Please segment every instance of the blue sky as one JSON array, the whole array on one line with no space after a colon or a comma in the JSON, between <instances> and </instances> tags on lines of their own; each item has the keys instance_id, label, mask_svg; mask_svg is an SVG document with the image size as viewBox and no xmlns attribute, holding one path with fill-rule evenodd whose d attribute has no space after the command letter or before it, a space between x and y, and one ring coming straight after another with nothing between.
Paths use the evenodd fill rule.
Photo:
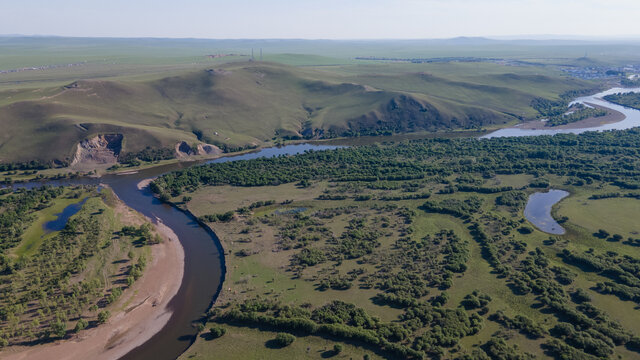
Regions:
<instances>
[{"instance_id":1,"label":"blue sky","mask_svg":"<svg viewBox=\"0 0 640 360\"><path fill-rule=\"evenodd\" d=\"M23 34L79 36L141 37L256 38L366 39L401 38L443 38L461 36L548 35L552 34L611 37L616 36L640 36L640 1L636 0L383 0L270 0L266 1L248 0L184 0L180 1L152 0L0 0L0 34Z\"/></svg>"}]
</instances>

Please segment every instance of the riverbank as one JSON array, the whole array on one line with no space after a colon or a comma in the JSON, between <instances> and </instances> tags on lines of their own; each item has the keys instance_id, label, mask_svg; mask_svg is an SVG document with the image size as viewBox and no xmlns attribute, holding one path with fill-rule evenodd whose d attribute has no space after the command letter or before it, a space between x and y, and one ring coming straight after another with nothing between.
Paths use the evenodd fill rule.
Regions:
<instances>
[{"instance_id":1,"label":"riverbank","mask_svg":"<svg viewBox=\"0 0 640 360\"><path fill-rule=\"evenodd\" d=\"M144 343L163 328L173 313L168 304L180 288L184 272L184 251L175 233L168 227L160 222L154 226L163 239L162 243L151 246L151 259L143 276L124 292L119 301L107 309L113 314L107 323L91 329L82 331L68 339L38 346L16 346L5 349L0 355L4 359L14 360L37 359L115 359L123 356ZM117 213L133 223L141 223L141 216L118 200Z\"/></svg>"}]
</instances>

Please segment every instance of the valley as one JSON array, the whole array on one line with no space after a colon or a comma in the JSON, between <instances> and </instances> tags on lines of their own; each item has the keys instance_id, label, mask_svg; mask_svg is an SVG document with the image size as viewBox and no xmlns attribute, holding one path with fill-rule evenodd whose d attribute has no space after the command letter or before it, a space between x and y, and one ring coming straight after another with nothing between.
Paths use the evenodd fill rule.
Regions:
<instances>
[{"instance_id":1,"label":"valley","mask_svg":"<svg viewBox=\"0 0 640 360\"><path fill-rule=\"evenodd\" d=\"M0 196L0 357L10 359L87 358L226 358L446 359L637 358L640 350L638 264L638 147L640 116L633 106L637 88L624 88L637 48L594 43L463 40L361 41L144 39L0 38L0 176L3 186ZM542 194L569 194L542 208L534 200ZM596 55L580 57L586 45Z\"/></svg>"}]
</instances>

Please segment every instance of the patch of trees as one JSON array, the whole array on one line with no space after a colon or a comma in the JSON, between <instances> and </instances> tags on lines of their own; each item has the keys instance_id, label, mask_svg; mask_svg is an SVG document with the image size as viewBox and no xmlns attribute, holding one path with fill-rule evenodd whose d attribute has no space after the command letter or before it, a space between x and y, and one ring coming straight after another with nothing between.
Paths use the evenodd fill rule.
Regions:
<instances>
[{"instance_id":1,"label":"patch of trees","mask_svg":"<svg viewBox=\"0 0 640 360\"><path fill-rule=\"evenodd\" d=\"M539 178L541 179L536 179L531 182L530 181L529 187L534 188L545 188L549 187L550 183L547 179Z\"/></svg>"},{"instance_id":2,"label":"patch of trees","mask_svg":"<svg viewBox=\"0 0 640 360\"><path fill-rule=\"evenodd\" d=\"M18 171L27 170L41 170L48 169L52 167L52 163L44 162L37 160L33 160L28 162L12 163L4 163L0 164L0 171L13 171L20 170ZM59 168L60 167L64 167L69 164L60 164Z\"/></svg>"},{"instance_id":3,"label":"patch of trees","mask_svg":"<svg viewBox=\"0 0 640 360\"><path fill-rule=\"evenodd\" d=\"M431 194L432 193L424 192L426 193L405 194L393 195L389 195L381 196L379 199L383 201L396 201L407 200L426 199L430 198Z\"/></svg>"},{"instance_id":4,"label":"patch of trees","mask_svg":"<svg viewBox=\"0 0 640 360\"><path fill-rule=\"evenodd\" d=\"M604 99L610 102L614 103L631 108L640 109L640 93L633 92L629 93L620 93L608 95L605 96Z\"/></svg>"},{"instance_id":5,"label":"patch of trees","mask_svg":"<svg viewBox=\"0 0 640 360\"><path fill-rule=\"evenodd\" d=\"M549 118L545 125L553 127L572 123L586 119L590 118L594 118L606 116L609 112L607 110L599 108L587 108L582 105L582 106L569 113L565 113L549 117Z\"/></svg>"},{"instance_id":6,"label":"patch of trees","mask_svg":"<svg viewBox=\"0 0 640 360\"><path fill-rule=\"evenodd\" d=\"M147 147L142 150L137 152L133 152L121 153L118 157L118 161L123 164L134 166L140 165L140 161L153 162L163 160L167 160L175 158L175 150L170 148L155 148Z\"/></svg>"},{"instance_id":7,"label":"patch of trees","mask_svg":"<svg viewBox=\"0 0 640 360\"><path fill-rule=\"evenodd\" d=\"M352 182L377 183L381 181L422 179L456 173L533 174L539 177L546 174L572 177L585 182L598 181L621 184L634 184L640 174L640 170L628 167L627 163L614 160L622 157L631 160L640 158L637 150L640 146L639 129L630 130L548 136L484 139L430 139L383 146L365 146L324 151L313 151L298 155L211 164L196 166L164 175L152 183L151 190L168 198L179 195L185 191L192 191L203 185L214 185L259 186L298 182L304 179L313 180L329 179L341 182ZM547 187L547 183L536 181L533 186ZM473 157L474 161L459 161L466 157Z\"/></svg>"},{"instance_id":8,"label":"patch of trees","mask_svg":"<svg viewBox=\"0 0 640 360\"><path fill-rule=\"evenodd\" d=\"M204 215L198 218L202 221L207 222L228 222L232 220L235 214L235 211L229 211L227 212L218 214L214 214Z\"/></svg>"},{"instance_id":9,"label":"patch of trees","mask_svg":"<svg viewBox=\"0 0 640 360\"><path fill-rule=\"evenodd\" d=\"M567 110L568 105L568 101L563 99L557 100L551 100L543 98L534 98L530 104L539 114L545 117L558 116L564 114Z\"/></svg>"},{"instance_id":10,"label":"patch of trees","mask_svg":"<svg viewBox=\"0 0 640 360\"><path fill-rule=\"evenodd\" d=\"M475 289L473 292L465 296L461 302L461 304L465 309L470 310L482 308L487 306L491 300L490 296Z\"/></svg>"},{"instance_id":11,"label":"patch of trees","mask_svg":"<svg viewBox=\"0 0 640 360\"><path fill-rule=\"evenodd\" d=\"M231 309L217 316L211 320L236 324L257 325L271 330L304 335L310 334L329 337L344 341L354 341L363 343L404 358L411 359L425 359L425 354L403 343L408 335L407 331L395 324L385 324L370 316L362 309L341 301L334 301L318 308L311 312L296 306L282 304L266 299L251 299L234 305Z\"/></svg>"},{"instance_id":12,"label":"patch of trees","mask_svg":"<svg viewBox=\"0 0 640 360\"><path fill-rule=\"evenodd\" d=\"M455 185L448 188L449 190L444 193L452 193L457 191L464 192L474 192L482 194L491 194L510 191L514 188L510 186L494 187L487 187L475 185Z\"/></svg>"},{"instance_id":13,"label":"patch of trees","mask_svg":"<svg viewBox=\"0 0 640 360\"><path fill-rule=\"evenodd\" d=\"M543 346L548 354L558 359L585 360L595 360L599 359L598 357L588 354L577 348L570 346L563 342L557 339L552 339L552 340L545 342Z\"/></svg>"},{"instance_id":14,"label":"patch of trees","mask_svg":"<svg viewBox=\"0 0 640 360\"><path fill-rule=\"evenodd\" d=\"M631 193L631 192L627 193L611 192L612 193L599 194L595 194L589 197L590 200L608 199L611 198L629 198L640 199L640 194L635 193Z\"/></svg>"},{"instance_id":15,"label":"patch of trees","mask_svg":"<svg viewBox=\"0 0 640 360\"><path fill-rule=\"evenodd\" d=\"M508 191L501 195L496 198L496 204L501 205L515 207L519 208L525 205L527 201L527 195L522 191Z\"/></svg>"},{"instance_id":16,"label":"patch of trees","mask_svg":"<svg viewBox=\"0 0 640 360\"><path fill-rule=\"evenodd\" d=\"M513 360L529 360L537 358L533 355L528 353L521 354L518 350L517 345L511 346L507 344L505 340L499 337L494 337L482 346L483 351L488 355L488 359Z\"/></svg>"},{"instance_id":17,"label":"patch of trees","mask_svg":"<svg viewBox=\"0 0 640 360\"><path fill-rule=\"evenodd\" d=\"M297 338L293 335L288 333L278 333L275 338L274 341L279 347L284 347L288 346L293 343L296 339Z\"/></svg>"},{"instance_id":18,"label":"patch of trees","mask_svg":"<svg viewBox=\"0 0 640 360\"><path fill-rule=\"evenodd\" d=\"M312 248L303 248L298 254L294 255L293 260L297 265L308 266L314 266L325 261L326 257L324 252L318 249Z\"/></svg>"},{"instance_id":19,"label":"patch of trees","mask_svg":"<svg viewBox=\"0 0 640 360\"><path fill-rule=\"evenodd\" d=\"M16 263L9 258L4 256L5 251L11 248L18 244L21 240L21 236L26 228L30 225L36 211L41 210L52 205L52 201L64 193L64 189L51 187L43 187L29 190L23 189L12 191L5 196L0 198L0 274L4 274L12 272Z\"/></svg>"},{"instance_id":20,"label":"patch of trees","mask_svg":"<svg viewBox=\"0 0 640 360\"><path fill-rule=\"evenodd\" d=\"M215 339L222 337L225 333L226 335L226 330L224 327L218 326L212 326L211 328L210 326L209 332L210 336L214 339Z\"/></svg>"},{"instance_id":21,"label":"patch of trees","mask_svg":"<svg viewBox=\"0 0 640 360\"><path fill-rule=\"evenodd\" d=\"M364 218L358 217L350 220L345 230L345 231L337 241L335 249L336 253L341 255L347 259L356 259L368 254L372 253L374 248L380 246L378 239L381 235L381 232L373 226L367 226L366 219Z\"/></svg>"},{"instance_id":22,"label":"patch of trees","mask_svg":"<svg viewBox=\"0 0 640 360\"><path fill-rule=\"evenodd\" d=\"M323 225L321 221L311 216L299 213L274 215L269 218L265 218L264 221L274 226L278 226L278 245L285 250L305 248L310 244L329 239L333 237L329 229ZM316 252L321 250L308 248L309 254L312 258L319 258ZM333 258L330 252L323 250L323 255L327 258Z\"/></svg>"},{"instance_id":23,"label":"patch of trees","mask_svg":"<svg viewBox=\"0 0 640 360\"><path fill-rule=\"evenodd\" d=\"M151 224L145 223L138 227L132 226L123 226L120 231L120 235L126 236L130 237L135 238L134 244L139 245L150 245L159 243L161 240L158 234L153 234L151 230L152 228Z\"/></svg>"},{"instance_id":24,"label":"patch of trees","mask_svg":"<svg viewBox=\"0 0 640 360\"><path fill-rule=\"evenodd\" d=\"M537 324L532 320L525 316L521 315L517 315L512 318L506 315L503 311L500 310L493 314L488 318L491 320L497 322L501 324L505 327L509 329L515 329L530 338L535 339L541 338L545 336L547 332L543 327Z\"/></svg>"},{"instance_id":25,"label":"patch of trees","mask_svg":"<svg viewBox=\"0 0 640 360\"><path fill-rule=\"evenodd\" d=\"M596 272L600 275L608 278L621 285L640 289L640 260L627 255L619 257L616 253L610 252L598 255L591 252L587 252L580 254L575 253L565 249L562 253L563 260L568 263L579 267L584 271Z\"/></svg>"},{"instance_id":26,"label":"patch of trees","mask_svg":"<svg viewBox=\"0 0 640 360\"><path fill-rule=\"evenodd\" d=\"M464 200L452 199L446 199L438 202L432 201L427 201L422 205L422 209L429 212L433 212L451 215L465 219L470 217L479 211L482 205L483 200L475 196L472 196Z\"/></svg>"},{"instance_id":27,"label":"patch of trees","mask_svg":"<svg viewBox=\"0 0 640 360\"><path fill-rule=\"evenodd\" d=\"M464 273L467 269L467 263L470 256L467 241L460 239L452 230L443 230L435 234L428 235L417 241L407 237L400 238L396 241L394 251L376 256L376 263L380 265L379 270L365 277L363 281L372 283L374 287L385 292L377 297L379 302L405 307L415 303L415 299L420 299L428 294L431 288L447 289L453 285L453 276L457 273Z\"/></svg>"},{"instance_id":28,"label":"patch of trees","mask_svg":"<svg viewBox=\"0 0 640 360\"><path fill-rule=\"evenodd\" d=\"M631 190L635 190L640 189L640 183L636 180L615 180L617 181L612 181L612 184L619 187L623 189Z\"/></svg>"}]
</instances>

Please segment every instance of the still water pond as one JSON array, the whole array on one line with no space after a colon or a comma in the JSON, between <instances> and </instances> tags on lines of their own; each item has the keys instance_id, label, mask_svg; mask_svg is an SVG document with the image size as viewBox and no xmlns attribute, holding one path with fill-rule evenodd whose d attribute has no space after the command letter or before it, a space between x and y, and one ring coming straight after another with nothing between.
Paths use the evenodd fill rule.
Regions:
<instances>
[{"instance_id":1,"label":"still water pond","mask_svg":"<svg viewBox=\"0 0 640 360\"><path fill-rule=\"evenodd\" d=\"M565 229L552 217L551 212L553 206L561 200L570 194L566 191L553 189L546 193L538 192L530 195L524 213L525 217L537 228L542 231L550 234L561 235L565 233Z\"/></svg>"},{"instance_id":2,"label":"still water pond","mask_svg":"<svg viewBox=\"0 0 640 360\"><path fill-rule=\"evenodd\" d=\"M60 213L54 215L58 217L57 218L43 224L43 228L46 233L57 231L64 229L70 217L77 213L82 207L88 198L85 198L80 201L76 203L71 204L64 208Z\"/></svg>"}]
</instances>

